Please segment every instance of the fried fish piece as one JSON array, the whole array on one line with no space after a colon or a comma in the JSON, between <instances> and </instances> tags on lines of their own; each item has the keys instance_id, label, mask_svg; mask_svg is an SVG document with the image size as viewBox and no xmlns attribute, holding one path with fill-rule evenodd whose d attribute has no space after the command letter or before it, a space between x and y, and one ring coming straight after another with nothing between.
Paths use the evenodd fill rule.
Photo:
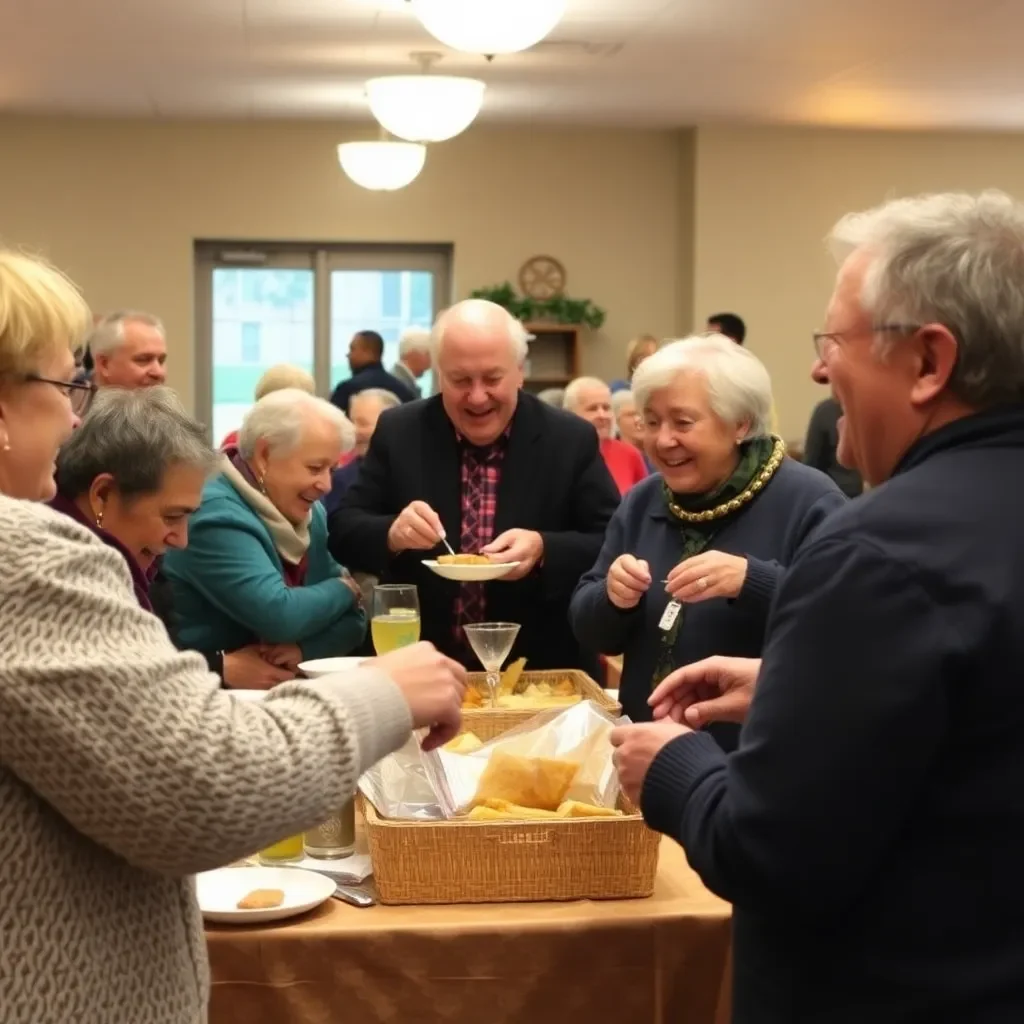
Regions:
<instances>
[{"instance_id":1,"label":"fried fish piece","mask_svg":"<svg viewBox=\"0 0 1024 1024\"><path fill-rule=\"evenodd\" d=\"M463 732L444 745L443 749L447 750L454 753L465 754L469 754L478 750L483 746L483 742L473 733Z\"/></svg>"},{"instance_id":2,"label":"fried fish piece","mask_svg":"<svg viewBox=\"0 0 1024 1024\"><path fill-rule=\"evenodd\" d=\"M480 708L484 706L484 701L482 693L474 686L470 685L467 688L463 697L462 704L462 708Z\"/></svg>"},{"instance_id":3,"label":"fried fish piece","mask_svg":"<svg viewBox=\"0 0 1024 1024\"><path fill-rule=\"evenodd\" d=\"M560 805L557 811L557 816L563 818L612 817L619 817L623 816L621 811L616 809L598 806L574 800L567 800Z\"/></svg>"},{"instance_id":4,"label":"fried fish piece","mask_svg":"<svg viewBox=\"0 0 1024 1024\"><path fill-rule=\"evenodd\" d=\"M489 800L486 805L478 806L472 809L467 816L470 820L546 820L555 819L559 817L556 813L520 806L501 800Z\"/></svg>"},{"instance_id":5,"label":"fried fish piece","mask_svg":"<svg viewBox=\"0 0 1024 1024\"><path fill-rule=\"evenodd\" d=\"M579 763L560 759L540 758L527 758L496 750L491 756L480 778L473 803L486 806L489 800L503 800L515 805L554 812L562 803L579 769Z\"/></svg>"},{"instance_id":6,"label":"fried fish piece","mask_svg":"<svg viewBox=\"0 0 1024 1024\"><path fill-rule=\"evenodd\" d=\"M272 909L282 905L285 897L284 891L279 889L255 889L244 896L237 902L237 908L244 910L251 909L255 910Z\"/></svg>"},{"instance_id":7,"label":"fried fish piece","mask_svg":"<svg viewBox=\"0 0 1024 1024\"><path fill-rule=\"evenodd\" d=\"M501 681L498 693L510 695L514 693L518 685L528 660L524 657L519 659L507 667L501 674Z\"/></svg>"},{"instance_id":8,"label":"fried fish piece","mask_svg":"<svg viewBox=\"0 0 1024 1024\"><path fill-rule=\"evenodd\" d=\"M436 560L440 564L482 565L491 564L491 559L484 555L478 554L461 553L453 555L449 554L439 555Z\"/></svg>"}]
</instances>

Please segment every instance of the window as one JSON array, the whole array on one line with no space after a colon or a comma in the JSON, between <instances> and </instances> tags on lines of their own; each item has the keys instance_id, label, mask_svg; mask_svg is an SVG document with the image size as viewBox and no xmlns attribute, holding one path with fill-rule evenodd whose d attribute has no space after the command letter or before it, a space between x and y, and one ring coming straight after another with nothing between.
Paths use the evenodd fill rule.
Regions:
<instances>
[{"instance_id":1,"label":"window","mask_svg":"<svg viewBox=\"0 0 1024 1024\"><path fill-rule=\"evenodd\" d=\"M347 360L350 337L360 329L376 330L384 340L384 365L390 369L398 360L398 337L407 326L430 326L437 310L450 303L450 246L369 247L267 246L254 251L247 245L223 242L196 244L197 289L197 409L210 425L215 444L236 428L252 403L255 383L270 365L287 362L310 371L316 380L318 393L325 397L351 373ZM432 393L430 373L419 382L423 395Z\"/></svg>"},{"instance_id":2,"label":"window","mask_svg":"<svg viewBox=\"0 0 1024 1024\"><path fill-rule=\"evenodd\" d=\"M261 364L261 324L257 322L246 322L241 325L241 362L248 364Z\"/></svg>"}]
</instances>

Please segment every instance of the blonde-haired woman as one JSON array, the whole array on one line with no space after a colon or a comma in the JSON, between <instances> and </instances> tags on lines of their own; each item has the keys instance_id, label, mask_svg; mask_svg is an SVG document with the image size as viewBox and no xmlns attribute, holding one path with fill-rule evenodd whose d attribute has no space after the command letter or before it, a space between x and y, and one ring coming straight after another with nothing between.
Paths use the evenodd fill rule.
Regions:
<instances>
[{"instance_id":1,"label":"blonde-haired woman","mask_svg":"<svg viewBox=\"0 0 1024 1024\"><path fill-rule=\"evenodd\" d=\"M641 334L630 340L626 348L627 375L625 379L613 381L610 385L610 389L613 394L622 390L629 390L633 376L640 363L658 350L659 342L655 336L650 334Z\"/></svg>"},{"instance_id":2,"label":"blonde-haired woman","mask_svg":"<svg viewBox=\"0 0 1024 1024\"><path fill-rule=\"evenodd\" d=\"M770 603L781 574L804 537L846 498L827 476L785 457L785 445L769 431L771 388L769 375L756 356L722 336L695 337L668 344L637 367L632 389L642 421L645 449L658 474L632 487L610 522L597 564L580 581L570 605L569 620L582 647L595 653L625 656L619 694L625 711L635 722L652 719L647 700L656 684L674 669L714 654L760 657ZM724 748L734 747L739 727L718 724L711 729Z\"/></svg>"},{"instance_id":3,"label":"blonde-haired woman","mask_svg":"<svg viewBox=\"0 0 1024 1024\"><path fill-rule=\"evenodd\" d=\"M292 364L283 363L274 365L262 374L254 389L254 401L258 402L267 395L279 390L296 389L311 395L316 393L315 379L307 370ZM234 430L225 436L220 446L222 451L237 446L239 430Z\"/></svg>"},{"instance_id":4,"label":"blonde-haired woman","mask_svg":"<svg viewBox=\"0 0 1024 1024\"><path fill-rule=\"evenodd\" d=\"M209 976L192 874L235 860L288 835L313 827L350 798L361 771L408 739L412 725L434 725L437 743L455 734L465 672L424 643L339 677L278 687L261 703L240 702L222 688L199 654L177 652L160 620L139 605L124 558L86 528L42 504L54 496L54 465L58 450L76 424L70 396L90 386L75 383L73 352L92 324L88 308L71 282L44 262L0 251L0 675L0 894L4 964L0 995L4 1024L107 1021L126 1017L151 1024L193 1024L206 1019Z\"/></svg>"}]
</instances>

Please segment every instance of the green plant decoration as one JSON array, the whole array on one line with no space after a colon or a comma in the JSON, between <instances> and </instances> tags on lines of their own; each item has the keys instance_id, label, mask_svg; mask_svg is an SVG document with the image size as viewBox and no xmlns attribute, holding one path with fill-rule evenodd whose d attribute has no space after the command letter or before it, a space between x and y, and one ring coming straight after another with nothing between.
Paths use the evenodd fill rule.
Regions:
<instances>
[{"instance_id":1,"label":"green plant decoration","mask_svg":"<svg viewBox=\"0 0 1024 1024\"><path fill-rule=\"evenodd\" d=\"M541 300L518 295L511 283L507 281L499 285L475 289L470 293L470 297L484 299L502 306L518 319L524 322L550 322L568 324L583 324L594 329L600 328L606 320L606 311L587 299L572 299L566 296L558 296Z\"/></svg>"}]
</instances>

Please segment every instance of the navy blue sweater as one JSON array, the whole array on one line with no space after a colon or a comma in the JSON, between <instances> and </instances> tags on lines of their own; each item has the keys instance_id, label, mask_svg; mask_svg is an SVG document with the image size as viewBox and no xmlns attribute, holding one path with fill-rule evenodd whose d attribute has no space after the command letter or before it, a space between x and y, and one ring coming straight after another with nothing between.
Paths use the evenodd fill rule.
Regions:
<instances>
[{"instance_id":1,"label":"navy blue sweater","mask_svg":"<svg viewBox=\"0 0 1024 1024\"><path fill-rule=\"evenodd\" d=\"M364 367L353 374L351 378L338 384L331 395L331 402L348 414L350 400L356 393L373 388L390 391L404 403L415 401L420 397L411 391L406 384L383 368L382 364L377 363Z\"/></svg>"},{"instance_id":2,"label":"navy blue sweater","mask_svg":"<svg viewBox=\"0 0 1024 1024\"><path fill-rule=\"evenodd\" d=\"M579 582L570 605L570 623L583 649L607 654L625 654L620 690L624 711L634 721L651 720L648 699L659 650L659 622L669 599L661 582L682 557L682 539L679 525L666 508L660 475L635 485L625 496L609 525L597 563ZM676 665L683 665L716 654L755 657L761 654L768 612L780 574L808 533L847 499L826 475L787 458L760 495L715 533L709 548L747 557L747 575L737 600L714 599L689 605L675 648ZM608 569L617 557L627 552L648 562L654 583L635 609L622 612L607 598L606 581ZM710 731L727 750L735 746L739 727L718 725Z\"/></svg>"},{"instance_id":3,"label":"navy blue sweater","mask_svg":"<svg viewBox=\"0 0 1024 1024\"><path fill-rule=\"evenodd\" d=\"M651 826L678 839L708 888L734 903L734 1024L906 1024L1021 1024L1024 1008L1024 408L970 417L933 433L911 448L893 479L832 515L800 551L781 583L771 617L757 691L736 753L726 757L705 734L686 734L660 751L645 780L641 806Z\"/></svg>"}]
</instances>

